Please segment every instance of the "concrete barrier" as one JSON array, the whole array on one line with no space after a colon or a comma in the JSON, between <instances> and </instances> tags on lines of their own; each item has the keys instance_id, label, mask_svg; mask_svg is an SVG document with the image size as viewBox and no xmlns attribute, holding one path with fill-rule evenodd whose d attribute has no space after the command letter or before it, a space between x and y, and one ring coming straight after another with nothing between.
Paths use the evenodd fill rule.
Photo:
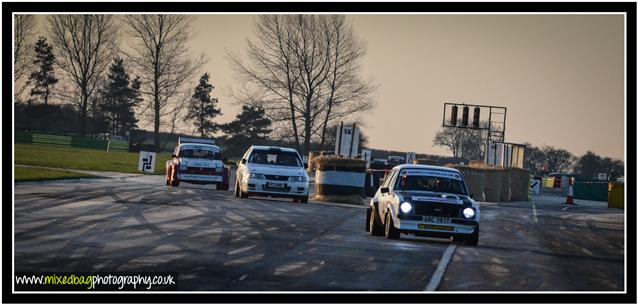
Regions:
<instances>
[{"instance_id":1,"label":"concrete barrier","mask_svg":"<svg viewBox=\"0 0 638 305\"><path fill-rule=\"evenodd\" d=\"M524 169L516 168L510 168L510 182L511 180L510 189L510 201L529 201L530 185L530 181L531 175L530 171Z\"/></svg>"},{"instance_id":2,"label":"concrete barrier","mask_svg":"<svg viewBox=\"0 0 638 305\"><path fill-rule=\"evenodd\" d=\"M316 171L315 176L315 200L359 204L363 204L363 199L365 195L365 172L366 161L361 159L342 158L333 156L321 156L315 158Z\"/></svg>"}]
</instances>

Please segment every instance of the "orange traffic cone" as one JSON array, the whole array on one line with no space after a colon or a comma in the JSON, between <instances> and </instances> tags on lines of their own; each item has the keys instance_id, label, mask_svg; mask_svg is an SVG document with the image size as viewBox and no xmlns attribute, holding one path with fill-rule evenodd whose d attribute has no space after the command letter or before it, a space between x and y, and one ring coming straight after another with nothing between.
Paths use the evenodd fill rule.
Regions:
<instances>
[{"instance_id":1,"label":"orange traffic cone","mask_svg":"<svg viewBox=\"0 0 638 305\"><path fill-rule=\"evenodd\" d=\"M568 192L565 204L568 204L575 205L573 198L573 187L570 183L568 190Z\"/></svg>"}]
</instances>

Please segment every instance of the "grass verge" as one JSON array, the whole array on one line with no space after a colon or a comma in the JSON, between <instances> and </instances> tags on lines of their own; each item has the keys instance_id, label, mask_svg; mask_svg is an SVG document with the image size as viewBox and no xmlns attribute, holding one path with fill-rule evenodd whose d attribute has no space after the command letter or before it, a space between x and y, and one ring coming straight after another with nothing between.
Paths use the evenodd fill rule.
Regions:
<instances>
[{"instance_id":1,"label":"grass verge","mask_svg":"<svg viewBox=\"0 0 638 305\"><path fill-rule=\"evenodd\" d=\"M58 170L45 169L41 168L36 168L22 167L18 166L14 168L15 170L15 182L38 181L52 180L67 179L74 179L92 177L96 177L88 174L81 173Z\"/></svg>"},{"instance_id":2,"label":"grass verge","mask_svg":"<svg viewBox=\"0 0 638 305\"><path fill-rule=\"evenodd\" d=\"M138 173L138 164L139 154L130 152L114 151L107 152L99 150L68 147L33 144L14 143L15 153L14 152L15 164L61 168L132 173ZM165 161L170 159L171 153L159 153L155 165L155 174L163 174L165 169Z\"/></svg>"}]
</instances>

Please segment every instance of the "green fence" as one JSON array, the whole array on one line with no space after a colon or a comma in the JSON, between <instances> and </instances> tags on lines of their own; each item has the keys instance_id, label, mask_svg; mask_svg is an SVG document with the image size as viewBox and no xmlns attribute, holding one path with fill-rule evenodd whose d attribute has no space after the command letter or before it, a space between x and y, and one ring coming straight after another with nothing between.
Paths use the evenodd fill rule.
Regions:
<instances>
[{"instance_id":1,"label":"green fence","mask_svg":"<svg viewBox=\"0 0 638 305\"><path fill-rule=\"evenodd\" d=\"M106 150L108 145L109 150L117 150L128 151L128 141L122 141L110 140L110 145L108 140L93 138L60 135L37 133L19 132L15 132L15 143L28 143L64 146L93 149Z\"/></svg>"},{"instance_id":2,"label":"green fence","mask_svg":"<svg viewBox=\"0 0 638 305\"><path fill-rule=\"evenodd\" d=\"M576 182L573 187L573 195L575 199L591 200L598 201L608 201L608 182Z\"/></svg>"}]
</instances>

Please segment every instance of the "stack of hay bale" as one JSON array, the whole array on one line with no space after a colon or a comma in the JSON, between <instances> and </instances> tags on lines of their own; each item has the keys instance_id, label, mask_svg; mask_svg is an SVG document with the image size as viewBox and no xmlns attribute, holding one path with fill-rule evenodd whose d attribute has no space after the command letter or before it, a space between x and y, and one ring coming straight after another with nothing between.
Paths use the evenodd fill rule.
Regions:
<instances>
[{"instance_id":1,"label":"stack of hay bale","mask_svg":"<svg viewBox=\"0 0 638 305\"><path fill-rule=\"evenodd\" d=\"M361 159L348 158L344 158L336 156L321 156L313 158L316 170L315 179L315 195L314 200L347 203L362 205L365 193L364 191L365 183L366 161Z\"/></svg>"},{"instance_id":2,"label":"stack of hay bale","mask_svg":"<svg viewBox=\"0 0 638 305\"><path fill-rule=\"evenodd\" d=\"M474 195L474 199L478 201L486 201L497 202L502 201L506 202L513 201L528 201L528 194L530 174L528 170L517 168L508 168L489 166L484 163L473 162L470 166L450 165L463 173L470 193Z\"/></svg>"},{"instance_id":3,"label":"stack of hay bale","mask_svg":"<svg viewBox=\"0 0 638 305\"><path fill-rule=\"evenodd\" d=\"M484 193L485 185L485 173L482 169L469 166L462 166L453 166L457 169L463 174L469 192L475 200L480 201L485 201L485 191Z\"/></svg>"}]
</instances>

